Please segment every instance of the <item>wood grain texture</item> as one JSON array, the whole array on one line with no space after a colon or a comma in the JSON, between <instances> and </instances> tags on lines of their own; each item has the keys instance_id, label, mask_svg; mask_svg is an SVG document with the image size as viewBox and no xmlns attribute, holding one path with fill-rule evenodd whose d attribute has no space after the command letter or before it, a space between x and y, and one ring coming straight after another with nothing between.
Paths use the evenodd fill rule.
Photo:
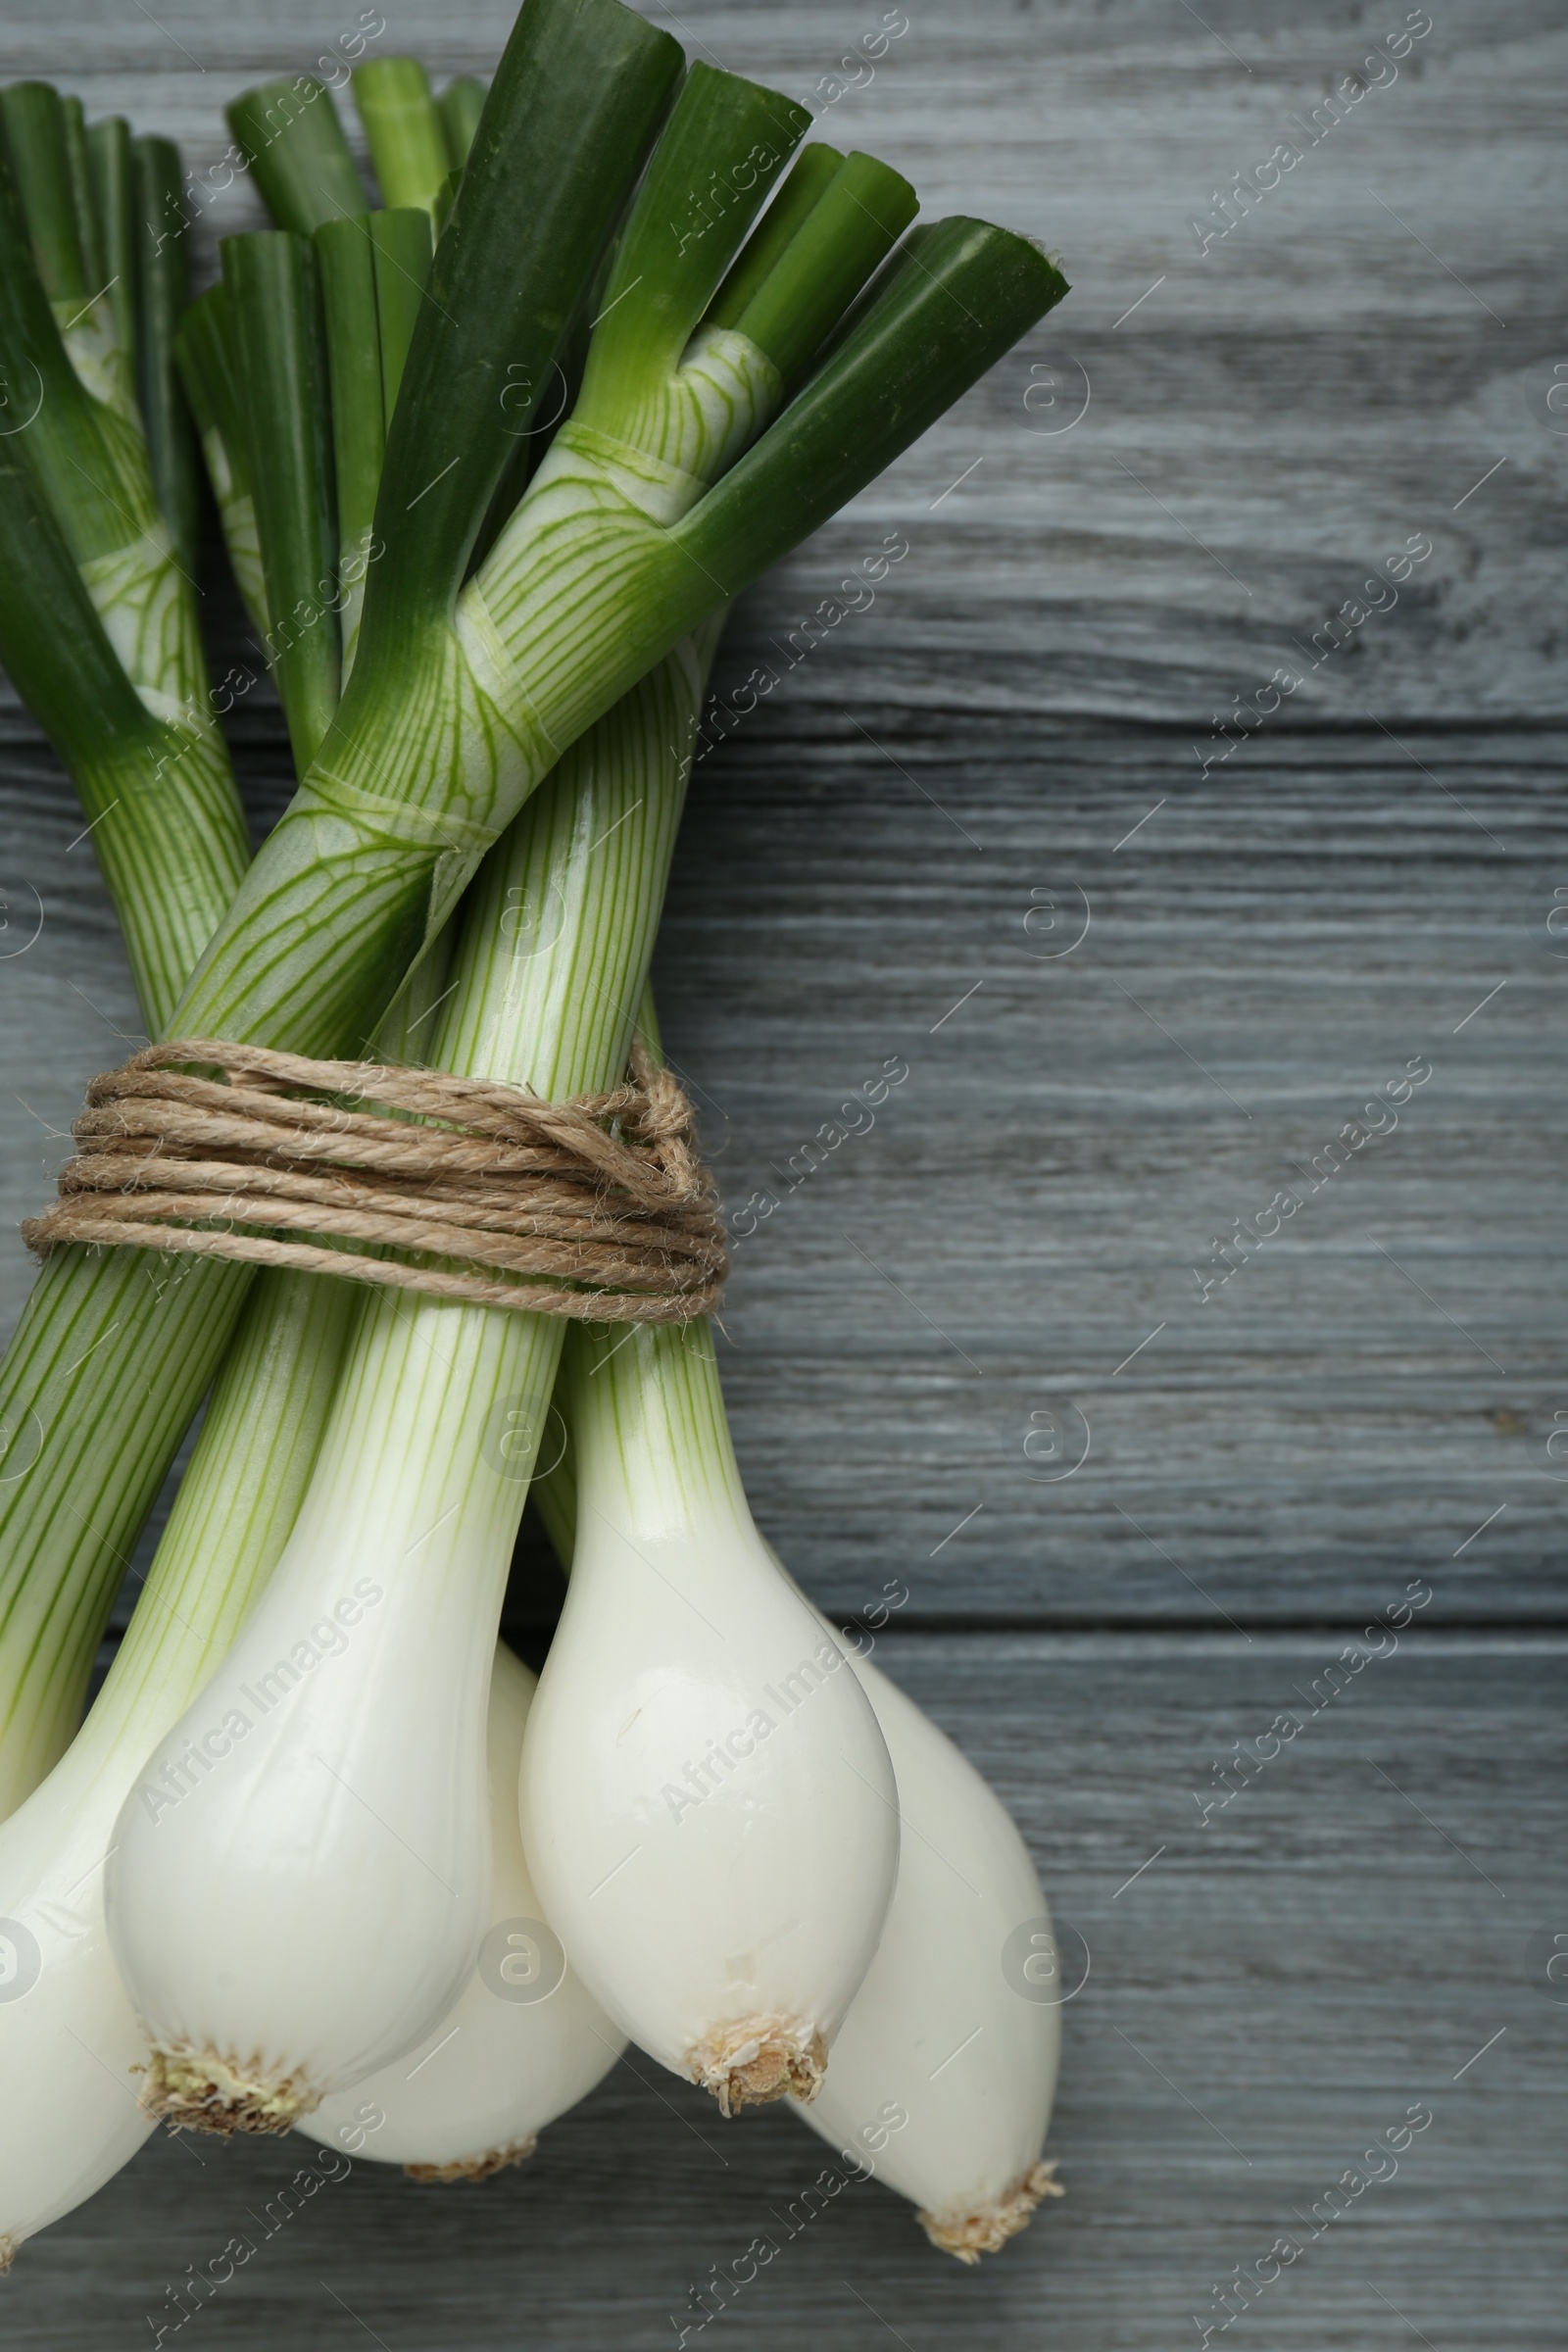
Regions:
<instances>
[{"instance_id":1,"label":"wood grain texture","mask_svg":"<svg viewBox=\"0 0 1568 2352\"><path fill-rule=\"evenodd\" d=\"M1262 679L1411 532L1431 533L1436 555L1398 612L1363 635L1359 660L1321 673L1303 693L1317 713L1347 719L1369 697L1382 716L1533 716L1564 710L1560 575L1567 417L1546 406L1565 343L1554 261L1565 170L1557 120L1568 30L1554 0L1448 0L1388 82L1350 98L1341 85L1410 14L1398 2L1255 11L1229 0L1194 15L1174 0L989 0L959 9L915 4L870 83L823 109L819 86L881 6L692 3L667 20L694 51L774 83L819 109L822 136L872 146L915 181L929 213L964 210L1028 229L1061 252L1074 294L997 373L855 506L855 531L919 514L981 458L927 526L927 586L897 616L902 699L1197 720ZM0 71L52 74L98 111L128 108L179 137L202 174L223 154L220 102L250 80L312 64L361 18L347 0L270 0L265 11L179 0L147 14L100 0L11 0ZM489 68L513 15L507 0L452 8L390 0L382 48L415 48L442 73ZM1251 174L1286 141L1302 159L1206 254L1189 225L1240 171ZM215 233L261 218L242 183L219 196L197 240L198 270L211 270ZM1081 399L1084 369L1093 392L1083 422L1055 433ZM1312 118L1339 90L1343 120L1324 129ZM789 613L787 566L770 610Z\"/></svg>"},{"instance_id":2,"label":"wood grain texture","mask_svg":"<svg viewBox=\"0 0 1568 2352\"><path fill-rule=\"evenodd\" d=\"M1317 142L1298 124L1406 14L1399 5L1250 10L1228 0L913 7L872 83L823 113L820 134L886 154L927 200L1028 226L1064 254L1071 301L917 450L742 603L715 678L726 707L760 667L778 681L699 765L656 975L669 1043L703 1104L732 1216L766 1188L780 1203L737 1249L723 1375L757 1514L823 1603L850 1617L906 1589L879 1654L997 1782L1095 1966L1071 2012L1054 2140L1070 2197L977 2278L927 2254L904 2207L864 2186L787 2243L777 2219L819 2168L817 2145L773 2113L732 2128L640 2059L553 2131L536 2165L475 2192L416 2190L364 2165L276 2235L198 2325L233 2345L595 2346L673 2341L693 2285L771 2229L783 2252L723 2324L761 2344L1167 2347L1414 2100L1435 2114L1395 2182L1369 2192L1226 2338L1267 2352L1558 2340L1564 2017L1530 1977L1531 1935L1568 1927L1561 1818L1563 1280L1562 758L1563 337L1557 258L1567 24L1553 0L1444 0L1391 86L1368 89ZM7 1228L36 1205L88 1073L122 1054L137 1020L113 922L56 763L11 701L0 708L0 1211ZM29 2248L7 2291L8 2342L84 2352L152 2335L168 2282L246 2230L301 2151L159 2142L87 2209ZM221 100L251 79L309 65L360 11L331 4L10 0L0 74L43 74L217 160ZM687 1L673 27L706 52L806 98L882 9ZM1216 1761L1265 1730L1415 1578L1434 1593L1396 1657L1370 1664L1244 1796L1200 1824ZM1223 763L1214 718L1289 664L1381 560L1424 532L1433 555ZM511 9L389 4L385 42L447 72L488 69ZM289 789L284 731L261 685L231 727L258 832ZM1188 219L1288 138L1302 161L1205 256ZM1392 1129L1325 1179L1311 1164L1413 1056L1433 1066ZM791 632L894 532L909 554L803 660ZM1205 1304L1192 1270L1287 1187L1301 1206ZM908 1066L866 1129L825 1152L817 1131L893 1056ZM525 1544L508 1621L538 1644L559 1588ZM255 659L211 562L208 630L218 667ZM0 1320L20 1308L28 1269L15 1236L0 1246ZM217 205L196 245L259 218L243 186Z\"/></svg>"},{"instance_id":3,"label":"wood grain texture","mask_svg":"<svg viewBox=\"0 0 1568 2352\"><path fill-rule=\"evenodd\" d=\"M765 2234L779 2252L703 2341L866 2350L887 2332L921 2352L960 2342L995 2352L1130 2352L1199 2340L1192 2316L1214 2317L1213 2287L1291 2230L1303 2253L1224 2340L1274 2352L1383 2352L1414 2340L1545 2352L1559 2341L1568 2008L1533 1981L1531 1935L1565 1929L1563 1642L1410 1635L1311 1718L1309 1694L1340 1647L1320 1638L1191 1639L1180 1647L1137 1637L883 1639L876 1654L965 1745L1018 1814L1058 1910L1092 1951L1089 1982L1068 2008L1063 2080L1051 2143L1069 2192L1023 2237L972 2275L927 2249L906 2207L876 2184L851 2185L807 2227L797 2204L830 2152L772 2109L723 2126L708 2101L638 2058L546 2134L533 2162L479 2188L419 2189L368 2163L322 2188L286 2224L266 2203L318 2150L299 2140L224 2148L160 2138L85 2209L26 2248L7 2288L7 2343L17 2352L93 2352L147 2339L170 2283L239 2236L257 2251L177 2341L335 2352L370 2337L394 2352L671 2345L693 2288ZM1310 2208L1379 2135L1424 2105L1433 2118L1389 2178L1310 2241ZM1303 1720L1298 1739L1203 1828L1192 1797L1237 1740L1251 1741L1285 1709Z\"/></svg>"}]
</instances>

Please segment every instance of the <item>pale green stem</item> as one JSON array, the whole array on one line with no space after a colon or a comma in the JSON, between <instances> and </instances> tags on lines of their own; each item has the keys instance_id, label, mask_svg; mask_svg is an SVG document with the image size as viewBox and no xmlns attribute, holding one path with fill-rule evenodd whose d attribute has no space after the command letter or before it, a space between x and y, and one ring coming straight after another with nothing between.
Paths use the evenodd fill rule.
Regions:
<instances>
[{"instance_id":1,"label":"pale green stem","mask_svg":"<svg viewBox=\"0 0 1568 2352\"><path fill-rule=\"evenodd\" d=\"M524 1088L553 1101L613 1087L622 1070L659 916L681 808L710 647L678 649L577 744L486 866L466 911L453 995L432 1058L441 1067ZM496 1616L565 1331L560 1318L377 1292L367 1302L350 1347L294 1541L314 1553L375 1560L378 1576L450 1584L453 1608Z\"/></svg>"},{"instance_id":2,"label":"pale green stem","mask_svg":"<svg viewBox=\"0 0 1568 2352\"><path fill-rule=\"evenodd\" d=\"M353 1286L281 1270L266 1273L254 1288L213 1391L199 1438L118 1655L80 1735L94 1758L105 1759L130 1724L149 1745L176 1718L228 1648L280 1554L296 1517L326 1420L359 1296ZM447 975L451 943L445 940L400 994L375 1039L378 1057L388 1062L418 1062ZM15 1726L35 1754L53 1758L71 1742L81 1713L77 1676L41 1667L22 1682L23 1708ZM8 1812L28 1788L9 1790Z\"/></svg>"},{"instance_id":3,"label":"pale green stem","mask_svg":"<svg viewBox=\"0 0 1568 2352\"><path fill-rule=\"evenodd\" d=\"M179 1716L227 1651L272 1572L294 1524L325 1422L356 1301L348 1286L284 1271L270 1274L254 1289L215 1388L194 1452L123 1641L77 1740L89 1770L104 1762L129 1738L141 1751ZM61 1747L74 1727L74 1688L58 1693L61 1704L46 1733Z\"/></svg>"}]
</instances>

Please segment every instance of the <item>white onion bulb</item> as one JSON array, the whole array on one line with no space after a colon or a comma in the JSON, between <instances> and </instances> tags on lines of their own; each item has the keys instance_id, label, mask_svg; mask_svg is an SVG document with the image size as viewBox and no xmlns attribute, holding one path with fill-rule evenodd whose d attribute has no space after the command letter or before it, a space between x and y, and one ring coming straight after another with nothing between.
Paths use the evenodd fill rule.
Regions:
<instances>
[{"instance_id":1,"label":"white onion bulb","mask_svg":"<svg viewBox=\"0 0 1568 2352\"><path fill-rule=\"evenodd\" d=\"M971 2265L1024 2228L1042 2197L1060 2193L1041 2158L1054 2089L1060 2038L1059 1969L1045 1897L1022 1838L1000 1800L959 1751L869 1659L854 1658L894 1760L904 1823L897 1886L878 1949L834 2044L832 2066L818 2099L799 2110L812 2128L914 2203L932 2243Z\"/></svg>"},{"instance_id":2,"label":"white onion bulb","mask_svg":"<svg viewBox=\"0 0 1568 2352\"><path fill-rule=\"evenodd\" d=\"M0 2095L6 2119L0 2134L0 2271L24 2239L85 2200L131 2157L155 2126L139 2104L137 2070L146 2063L146 2046L114 1966L103 1916L103 1862L126 1783L134 1771L141 1744L115 1763L85 1732L30 1797L0 1827Z\"/></svg>"},{"instance_id":3,"label":"white onion bulb","mask_svg":"<svg viewBox=\"0 0 1568 2352\"><path fill-rule=\"evenodd\" d=\"M225 1652L278 1555L304 1488L340 1357L350 1305L337 1287L283 1273L259 1284L216 1387L202 1434L123 1642L88 1719L64 1758L0 1830L0 2269L23 2240L82 2202L131 2157L155 2126L137 2098L148 2048L116 1968L105 1918L105 1868L120 1809L152 1744Z\"/></svg>"},{"instance_id":4,"label":"white onion bulb","mask_svg":"<svg viewBox=\"0 0 1568 2352\"><path fill-rule=\"evenodd\" d=\"M492 1847L492 1922L473 1974L449 2012L422 2043L352 2087L328 2097L295 2128L313 2139L372 2159L404 2165L416 2179L478 2180L531 2153L539 2131L586 2094L617 2060L626 2042L565 1963L527 1871L517 1827L516 1789L522 1738L537 1680L504 1643L497 1646L489 1698L487 1751Z\"/></svg>"},{"instance_id":5,"label":"white onion bulb","mask_svg":"<svg viewBox=\"0 0 1568 2352\"><path fill-rule=\"evenodd\" d=\"M333 1404L315 1476L279 1566L232 1652L143 1769L118 1822L107 1886L110 1930L121 1974L153 2049L148 2097L170 2118L214 2130L278 2131L422 2039L458 1996L489 1919L490 1839L484 1775L485 1716L498 1612L516 1522L516 1483L474 1456L471 1396L505 1391L508 1354L530 1345L532 1318L416 1305L398 1328L395 1294L379 1294L366 1310L383 1345L362 1333ZM445 1385L417 1377L416 1338L426 1325L452 1370Z\"/></svg>"},{"instance_id":6,"label":"white onion bulb","mask_svg":"<svg viewBox=\"0 0 1568 2352\"><path fill-rule=\"evenodd\" d=\"M714 2091L724 2112L791 2091L809 2098L820 2082L828 2049L876 1947L898 1865L898 1809L892 1767L875 1717L837 1642L776 1570L747 1509L724 1421L709 1329L640 1327L615 1335L574 1328L566 1347L577 1489L576 1537L568 1592L525 1733L519 1798L524 1849L546 1912L575 1969L606 2010L654 2058Z\"/></svg>"}]
</instances>

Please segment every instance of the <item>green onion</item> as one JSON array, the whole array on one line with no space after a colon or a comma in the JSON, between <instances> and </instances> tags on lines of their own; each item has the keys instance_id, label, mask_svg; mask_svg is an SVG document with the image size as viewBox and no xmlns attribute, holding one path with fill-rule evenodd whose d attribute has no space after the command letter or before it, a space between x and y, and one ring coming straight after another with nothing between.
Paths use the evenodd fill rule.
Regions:
<instances>
[{"instance_id":1,"label":"green onion","mask_svg":"<svg viewBox=\"0 0 1568 2352\"><path fill-rule=\"evenodd\" d=\"M345 697L296 803L270 839L176 1014L176 1026L333 1053L362 1045L403 973L440 929L484 849L568 744L690 630L894 457L1064 290L1057 272L1026 242L979 223L941 223L891 270L853 331L748 455L703 494L783 390L769 355L721 327L683 371L681 355L806 119L774 94L699 66L690 74L619 244L577 409L470 585L463 577L519 420L501 401L514 386L540 421L575 309L666 97L679 53L610 0L531 0L492 86L415 333L387 448L359 649ZM195 1263L162 1296L120 1252L47 1268L0 1386L5 1428L42 1431L37 1462L0 1500L8 1541L0 1601L18 1638L86 1649L112 1572L224 1342L246 1283L239 1268ZM45 1535L75 1474L73 1498L93 1536ZM130 1404L129 1363L152 1379L145 1413ZM99 1433L86 1454L63 1436L90 1425Z\"/></svg>"},{"instance_id":2,"label":"green onion","mask_svg":"<svg viewBox=\"0 0 1568 2352\"><path fill-rule=\"evenodd\" d=\"M387 1005L378 1050L402 1052L442 1007L434 1064L561 1097L614 1081L644 979L724 599L886 463L1063 289L1035 248L976 221L907 228L914 192L874 159L817 150L737 253L804 123L784 99L703 67L690 73L591 307L583 302L618 193L578 175L571 218L510 215L535 241L521 291L493 270L494 238L538 164L513 130L525 68L582 65L586 17L625 68L602 108L634 166L669 80L667 44L600 0L534 0L469 144L409 60L364 70L360 97L391 215L321 204L338 159L319 122L268 139L280 230L227 241L221 294L180 343L179 363L241 540L249 493L263 606L303 787L171 1021L339 1051ZM0 1837L0 1911L59 1868L63 1824L108 1850L104 1901L48 1960L62 2024L96 2002L105 2082L149 2025L151 2103L182 2122L273 2131L441 2031L488 1912L485 1727L501 1590L563 1344L558 1320L374 1295L351 1317L347 1285L270 1276L255 1291L121 1661L79 1747ZM872 2082L923 2083L928 2003L900 2002L910 1964L938 1941L941 2023L971 1999L1007 1905L1045 1905L1011 1825L928 1724L846 1656L757 1534L740 1489L708 1331L583 1326L569 1338L562 1381L574 1453L548 1508L575 1550L568 1605L524 1737L520 1806L534 1881L610 2019L735 2109L782 2093L813 2100L838 2027L847 2062L821 2128L841 2131ZM0 1696L24 1770L65 1715L104 1577L85 1541L49 1544L42 1498L87 1499L124 1531L183 1396L232 1328L247 1287L211 1262L139 1271L189 1296L105 1323L124 1251L39 1287L14 1397L56 1394L127 1326L155 1358L151 1412L121 1417L110 1461L72 1464L36 1405L38 1485L8 1532L34 1555L0 1633ZM986 2120L929 2103L888 2174L962 2260L1003 2241L1052 2187L1038 2157L1054 2067L1054 2016L1018 2025L987 1979L1003 2081ZM59 486L80 407L0 469L0 503L106 690L89 722L113 745L145 708L86 600L98 512ZM52 292L116 234L124 160L113 135L91 147L78 107L15 103L27 226ZM42 2162L0 2159L0 2254L95 2186L141 2135L100 2093L56 2116ZM943 1944L942 1889L906 1871L892 1915L900 1794L911 1822L975 1838L989 1926ZM492 408L550 426L537 361L564 373L587 306L593 318L577 402L541 466L507 452ZM168 287L149 318L141 270L132 350L171 391ZM62 674L0 601L0 620L50 709ZM50 354L23 274L0 348ZM161 905L145 867L123 889L145 928ZM449 990L450 909L503 823L465 904ZM179 504L178 433L166 437L165 514ZM200 1690L196 1670L250 1613L228 1657ZM212 1570L177 1613L196 1543ZM361 614L346 582L375 562Z\"/></svg>"},{"instance_id":3,"label":"green onion","mask_svg":"<svg viewBox=\"0 0 1568 2352\"><path fill-rule=\"evenodd\" d=\"M820 2091L796 2109L821 2135L915 2203L931 2241L968 2264L1002 2247L1054 2189L1041 2153L1052 2109L1060 2038L1060 2002L1042 1998L1059 1962L1040 1883L1019 1832L980 1774L868 1656L874 1638L838 1637L818 1611L809 1612L836 1654L848 1658L888 1744L903 1828L897 1885L878 1945L838 2032ZM636 1553L656 1558L666 1577L683 1547L700 1559L721 1521L722 1576L733 1577L736 1546L758 1543L740 1489L709 1327L644 1333L624 1348L590 1328L568 1336L555 1402L567 1438L530 1494L563 1567L574 1583L579 1529L590 1573L611 1585L600 1606L601 1626L638 1607ZM646 1980L650 1945L663 1953L670 1932L654 1909L648 1881L638 1887L633 1934L591 1897L594 1827L560 1807L587 1772L597 1806L613 1740L595 1750L595 1714L615 1696L601 1643L588 1644L570 1603L543 1670L543 1709L525 1741L519 1784L529 1852L551 1917L582 1967L583 1937L600 1973ZM701 1819L730 1795L752 1838L760 1794L752 1767L790 1721L781 1704L778 1723L741 1758L718 1746L740 1718L719 1710L707 1753L722 1760L667 1783L682 1818ZM983 2035L956 2081L940 2064L977 2029ZM605 1527L626 1527L637 1549L606 1557ZM1021 1924L1037 1931L1009 1970L998 1963ZM688 1899L673 1921L677 1937L712 1898ZM657 1052L653 1006L645 1000L638 1033ZM657 1859L649 1879L661 1894L667 1888L667 1865ZM780 1699L816 1702L773 1679ZM967 1893L955 1900L956 1854Z\"/></svg>"}]
</instances>

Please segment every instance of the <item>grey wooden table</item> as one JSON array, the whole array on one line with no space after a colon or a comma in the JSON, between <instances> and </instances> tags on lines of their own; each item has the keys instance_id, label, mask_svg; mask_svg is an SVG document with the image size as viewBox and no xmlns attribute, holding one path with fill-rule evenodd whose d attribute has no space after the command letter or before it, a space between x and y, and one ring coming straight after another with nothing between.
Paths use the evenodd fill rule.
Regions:
<instances>
[{"instance_id":1,"label":"grey wooden table","mask_svg":"<svg viewBox=\"0 0 1568 2352\"><path fill-rule=\"evenodd\" d=\"M770 2230L783 2254L723 2317L725 2334L770 2346L1180 2347L1224 2315L1217 2297L1413 2107L1431 2124L1227 2332L1253 2352L1560 2342L1568 2014L1543 1965L1568 1915L1562 1822L1568 1384L1561 1229L1568 863L1560 775L1568 332L1559 298L1568 11L1550 0L1192 9L1181 0L909 0L906 30L819 126L906 170L928 206L1006 219L1062 252L1071 300L915 451L743 603L717 691L768 662L781 684L699 768L656 977L673 1053L700 1097L742 1241L726 1315L725 1385L757 1515L823 1603L849 1618L907 1585L878 1654L997 1782L1092 1963L1068 2022L1053 2143L1068 2197L974 2276L930 2254L898 2202L864 2185L791 2237L777 2220L819 2167L817 2144L773 2111L723 2128L706 2102L638 2058L549 2133L534 2163L476 2191L416 2188L366 2164L320 2192L190 2325L233 2346L569 2347L671 2342L709 2272ZM0 991L5 1220L37 1204L84 1079L136 1028L126 972L69 794L24 713L0 716L7 938ZM159 2139L96 2200L28 2248L4 2292L9 2344L89 2349L149 2340L171 2282L243 2231L305 2151ZM45 74L215 159L223 98L261 74L307 66L359 13L320 5L10 0L0 73ZM687 46L808 99L881 9L682 1ZM509 10L384 0L385 42L451 72L489 66ZM908 544L875 600L784 674L790 628L893 531ZM259 827L287 789L282 727L254 697L233 739ZM1302 1732L1243 1794L1203 1817L1219 1767L1290 1709ZM908 1070L867 1134L812 1152L845 1094L896 1056ZM525 1539L508 1622L538 1646L556 1589ZM1414 1587L1428 1595L1393 1654L1372 1658L1361 1630ZM240 632L215 574L209 618L220 662ZM8 1317L28 1280L16 1240L0 1255ZM241 189L202 232L252 224Z\"/></svg>"}]
</instances>

